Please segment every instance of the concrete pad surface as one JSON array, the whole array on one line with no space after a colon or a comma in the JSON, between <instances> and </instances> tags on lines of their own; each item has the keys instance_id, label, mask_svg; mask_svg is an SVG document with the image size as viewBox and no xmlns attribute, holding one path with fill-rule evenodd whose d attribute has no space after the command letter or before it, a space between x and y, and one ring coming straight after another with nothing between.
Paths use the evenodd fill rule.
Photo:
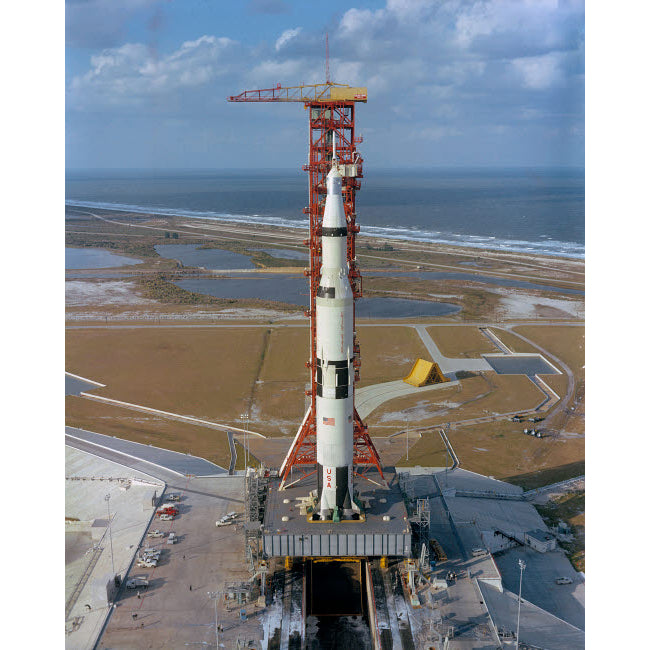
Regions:
<instances>
[{"instance_id":1,"label":"concrete pad surface","mask_svg":"<svg viewBox=\"0 0 650 650\"><path fill-rule=\"evenodd\" d=\"M115 437L66 426L66 434L87 442L138 458L167 469L181 475L210 476L228 473L226 469L199 457L172 451L153 446L134 442Z\"/></svg>"},{"instance_id":2,"label":"concrete pad surface","mask_svg":"<svg viewBox=\"0 0 650 650\"><path fill-rule=\"evenodd\" d=\"M539 553L529 548L524 549L518 547L496 555L495 560L502 576L504 588L518 593L520 572L518 562L521 558L526 564L522 585L522 597L554 615L580 629L585 630L585 583L583 578L573 567L562 551ZM574 579L573 585L556 585L555 578L565 576Z\"/></svg>"},{"instance_id":3,"label":"concrete pad surface","mask_svg":"<svg viewBox=\"0 0 650 650\"><path fill-rule=\"evenodd\" d=\"M529 602L522 597L520 621L520 641L548 650L579 650L585 647L585 632L558 618ZM479 581L479 586L493 621L497 629L504 629L512 633L516 632L517 624L517 594L509 591L500 592L495 588Z\"/></svg>"},{"instance_id":4,"label":"concrete pad surface","mask_svg":"<svg viewBox=\"0 0 650 650\"><path fill-rule=\"evenodd\" d=\"M163 549L159 566L151 569L135 568L131 574L146 577L151 586L138 597L135 591L123 591L112 614L98 648L177 648L215 644L215 602L208 594L223 591L225 581L245 581L249 579L244 552L244 537L240 524L216 528L215 523L225 512L244 512L244 478L227 477L185 479L181 488L168 488L181 493L181 515L173 522L156 522L152 525L166 533L173 530L178 536L179 542L171 546L158 539L149 540L149 545ZM241 606L228 607L220 596L217 605L218 622L225 627L219 640L227 648L234 647L238 638L259 641L263 636L262 619L263 609L253 604L246 606L248 621L240 622L239 611Z\"/></svg>"},{"instance_id":5,"label":"concrete pad surface","mask_svg":"<svg viewBox=\"0 0 650 650\"><path fill-rule=\"evenodd\" d=\"M125 576L140 540L153 514L152 500L154 493L161 494L165 485L144 474L66 446L66 471L65 516L79 520L66 525L66 561L66 609L71 605L66 624L66 647L70 649L92 648L108 614L106 584L114 573ZM92 541L91 526L95 519L105 520L103 524L94 528L102 538ZM82 582L94 556L99 556L86 582ZM68 602L77 586L84 585L74 601ZM112 523L110 534L106 534L109 509ZM132 479L131 483L117 479ZM104 498L110 494L108 505Z\"/></svg>"}]
</instances>

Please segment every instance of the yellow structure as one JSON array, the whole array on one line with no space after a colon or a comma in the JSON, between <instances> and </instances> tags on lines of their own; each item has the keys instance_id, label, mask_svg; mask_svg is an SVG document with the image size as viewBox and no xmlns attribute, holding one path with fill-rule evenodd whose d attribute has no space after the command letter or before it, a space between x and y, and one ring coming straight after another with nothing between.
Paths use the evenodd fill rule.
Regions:
<instances>
[{"instance_id":1,"label":"yellow structure","mask_svg":"<svg viewBox=\"0 0 650 650\"><path fill-rule=\"evenodd\" d=\"M450 381L441 371L437 363L428 361L421 359L417 359L408 376L403 379L404 382L417 387L421 387L427 385L446 382Z\"/></svg>"}]
</instances>

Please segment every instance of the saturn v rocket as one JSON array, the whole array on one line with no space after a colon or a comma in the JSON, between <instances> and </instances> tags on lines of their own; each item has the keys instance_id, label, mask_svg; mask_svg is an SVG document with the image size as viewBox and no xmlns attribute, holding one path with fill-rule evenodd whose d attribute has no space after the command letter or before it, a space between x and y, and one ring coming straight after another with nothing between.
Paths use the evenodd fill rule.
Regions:
<instances>
[{"instance_id":1,"label":"saturn v rocket","mask_svg":"<svg viewBox=\"0 0 650 650\"><path fill-rule=\"evenodd\" d=\"M353 498L352 472L353 462L354 402L353 332L354 306L347 259L347 225L342 196L342 179L335 156L333 166L326 179L327 193L322 224L322 262L320 282L316 296L316 375L317 383L316 406L316 448L318 483L318 501L314 519L350 518L360 511Z\"/></svg>"}]
</instances>

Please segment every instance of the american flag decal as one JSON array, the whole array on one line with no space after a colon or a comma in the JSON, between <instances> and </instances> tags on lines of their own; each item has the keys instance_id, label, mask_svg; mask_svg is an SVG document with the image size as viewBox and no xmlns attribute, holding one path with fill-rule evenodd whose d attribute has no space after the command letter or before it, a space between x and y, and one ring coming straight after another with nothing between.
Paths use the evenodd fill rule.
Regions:
<instances>
[{"instance_id":1,"label":"american flag decal","mask_svg":"<svg viewBox=\"0 0 650 650\"><path fill-rule=\"evenodd\" d=\"M333 418L323 417L323 424L326 425L334 426L335 424L335 418Z\"/></svg>"}]
</instances>

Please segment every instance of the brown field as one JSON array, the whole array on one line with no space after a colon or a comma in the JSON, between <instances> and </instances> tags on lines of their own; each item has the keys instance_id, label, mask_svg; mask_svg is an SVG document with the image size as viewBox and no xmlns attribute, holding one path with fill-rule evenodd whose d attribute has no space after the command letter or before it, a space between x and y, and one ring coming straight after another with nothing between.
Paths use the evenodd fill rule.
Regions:
<instances>
[{"instance_id":1,"label":"brown field","mask_svg":"<svg viewBox=\"0 0 650 650\"><path fill-rule=\"evenodd\" d=\"M561 397L565 396L568 386L568 378L565 373L561 375L545 375L541 378Z\"/></svg>"},{"instance_id":2,"label":"brown field","mask_svg":"<svg viewBox=\"0 0 650 650\"><path fill-rule=\"evenodd\" d=\"M164 418L137 412L124 408L97 402L74 396L66 396L66 425L80 428L145 444L150 444L182 453L190 453L220 465L227 469L230 461L230 453L226 433L216 430L169 420Z\"/></svg>"},{"instance_id":3,"label":"brown field","mask_svg":"<svg viewBox=\"0 0 650 650\"><path fill-rule=\"evenodd\" d=\"M460 385L407 396L389 401L371 413L366 419L372 435L374 425L384 436L404 429L407 415L412 428L442 425L446 423L482 417L489 415L533 408L543 399L543 395L531 381L524 376L512 375L498 375L491 373L487 376L477 376L462 380Z\"/></svg>"},{"instance_id":4,"label":"brown field","mask_svg":"<svg viewBox=\"0 0 650 650\"><path fill-rule=\"evenodd\" d=\"M514 331L523 335L558 357L571 368L577 381L584 381L585 349L585 332L584 327L574 326L522 326L514 328Z\"/></svg>"},{"instance_id":5,"label":"brown field","mask_svg":"<svg viewBox=\"0 0 650 650\"><path fill-rule=\"evenodd\" d=\"M471 327L437 326L426 328L429 334L437 344L442 354L447 357L452 358L478 358L483 353L490 353L499 351L493 343L476 328Z\"/></svg>"},{"instance_id":6,"label":"brown field","mask_svg":"<svg viewBox=\"0 0 650 650\"><path fill-rule=\"evenodd\" d=\"M451 430L447 434L460 462L462 468L517 484L530 489L579 475L584 473L584 439L559 440L550 438L535 439L522 434L523 424L504 421L486 424L478 424ZM411 449L409 455L409 465L444 466L444 457L441 464L440 436L426 433ZM399 463L405 463L404 457Z\"/></svg>"},{"instance_id":7,"label":"brown field","mask_svg":"<svg viewBox=\"0 0 650 650\"><path fill-rule=\"evenodd\" d=\"M361 352L362 363L360 371L360 381L358 387L400 379L406 376L417 358L429 359L428 353L416 331L410 327L365 327L361 325L357 329Z\"/></svg>"},{"instance_id":8,"label":"brown field","mask_svg":"<svg viewBox=\"0 0 650 650\"><path fill-rule=\"evenodd\" d=\"M518 353L526 353L530 352L535 353L539 353L539 350L533 346L522 340L511 332L500 328L490 327L491 331L512 351Z\"/></svg>"},{"instance_id":9,"label":"brown field","mask_svg":"<svg viewBox=\"0 0 650 650\"><path fill-rule=\"evenodd\" d=\"M234 423L240 414L248 410L261 359L267 330L258 328L244 329L175 329L159 328L112 330L66 330L66 369L71 372L106 384L106 388L95 389L95 394L184 415Z\"/></svg>"},{"instance_id":10,"label":"brown field","mask_svg":"<svg viewBox=\"0 0 650 650\"><path fill-rule=\"evenodd\" d=\"M572 326L543 326L525 326L519 327L514 330L538 344L559 358L571 368L575 378L575 393L570 404L573 410L558 413L549 420L549 424L560 430L581 434L585 434L585 350L584 327ZM554 381L559 381L556 375Z\"/></svg>"},{"instance_id":11,"label":"brown field","mask_svg":"<svg viewBox=\"0 0 650 650\"><path fill-rule=\"evenodd\" d=\"M66 369L70 372L107 384L93 392L99 395L180 414L236 425L242 412L249 412L251 429L267 435L293 435L305 413L305 385L310 379L305 363L309 355L307 328L266 329L260 328L207 328L206 329L161 328L100 330L67 330ZM407 374L414 359L427 353L415 331L408 327L359 327L359 335L364 355L363 376L373 374L366 383L399 379Z\"/></svg>"}]
</instances>

